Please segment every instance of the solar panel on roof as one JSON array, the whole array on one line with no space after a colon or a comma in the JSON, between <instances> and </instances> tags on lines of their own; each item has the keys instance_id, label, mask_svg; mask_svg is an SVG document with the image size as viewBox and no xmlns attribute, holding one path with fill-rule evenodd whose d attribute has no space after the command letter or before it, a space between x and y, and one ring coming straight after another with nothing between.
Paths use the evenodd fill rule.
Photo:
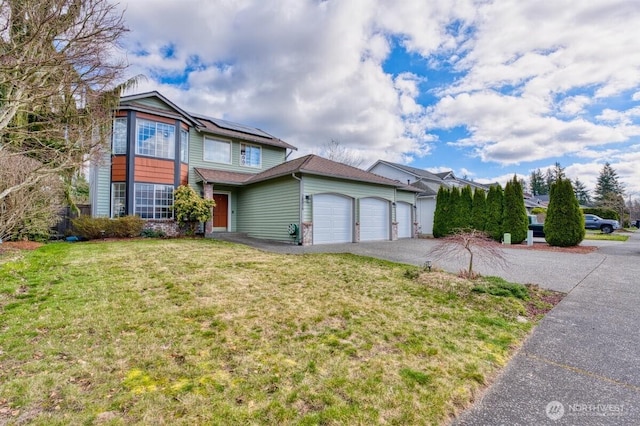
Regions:
<instances>
[{"instance_id":1,"label":"solar panel on roof","mask_svg":"<svg viewBox=\"0 0 640 426\"><path fill-rule=\"evenodd\" d=\"M231 122L225 120L214 118L209 119L218 126L225 129L237 131L254 135L268 138L272 138L272 136L258 129L240 124Z\"/></svg>"}]
</instances>

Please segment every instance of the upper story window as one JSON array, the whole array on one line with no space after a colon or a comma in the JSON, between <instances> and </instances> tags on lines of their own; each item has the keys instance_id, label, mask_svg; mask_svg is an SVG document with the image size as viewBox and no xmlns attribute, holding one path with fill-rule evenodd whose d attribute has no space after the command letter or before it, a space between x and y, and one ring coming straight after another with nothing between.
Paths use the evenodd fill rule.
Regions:
<instances>
[{"instance_id":1,"label":"upper story window","mask_svg":"<svg viewBox=\"0 0 640 426\"><path fill-rule=\"evenodd\" d=\"M185 130L181 129L180 134L180 158L181 162L188 162L188 153L189 137L189 133Z\"/></svg>"},{"instance_id":2,"label":"upper story window","mask_svg":"<svg viewBox=\"0 0 640 426\"><path fill-rule=\"evenodd\" d=\"M243 144L241 144L240 161L240 165L250 167L261 167L261 148L258 146Z\"/></svg>"},{"instance_id":3,"label":"upper story window","mask_svg":"<svg viewBox=\"0 0 640 426\"><path fill-rule=\"evenodd\" d=\"M231 164L231 142L227 141L220 140L207 138L205 136L204 141L204 150L203 159L206 161L228 164Z\"/></svg>"},{"instance_id":4,"label":"upper story window","mask_svg":"<svg viewBox=\"0 0 640 426\"><path fill-rule=\"evenodd\" d=\"M141 119L138 119L136 126L136 154L168 159L175 159L175 126L168 124Z\"/></svg>"},{"instance_id":5,"label":"upper story window","mask_svg":"<svg viewBox=\"0 0 640 426\"><path fill-rule=\"evenodd\" d=\"M113 154L126 154L127 144L127 117L121 118L116 118L113 123L112 138L112 150Z\"/></svg>"}]
</instances>

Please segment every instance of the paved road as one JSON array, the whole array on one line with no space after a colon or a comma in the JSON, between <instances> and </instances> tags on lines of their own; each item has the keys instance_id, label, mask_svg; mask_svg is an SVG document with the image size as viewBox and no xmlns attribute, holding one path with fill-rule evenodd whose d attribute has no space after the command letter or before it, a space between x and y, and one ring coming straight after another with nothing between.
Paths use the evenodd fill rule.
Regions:
<instances>
[{"instance_id":1,"label":"paved road","mask_svg":"<svg viewBox=\"0 0 640 426\"><path fill-rule=\"evenodd\" d=\"M587 241L583 244L598 245L598 250L588 254L576 254L504 248L509 265L505 270L491 265L477 265L475 269L484 275L498 275L512 282L531 283L569 293L562 302L544 318L495 382L475 404L454 421L454 425L623 425L640 424L640 231L624 243ZM284 253L343 252L372 256L422 266L430 250L437 242L433 240L401 240L399 241L302 247L253 241L252 245L262 249ZM455 273L464 267L466 258L435 262L435 266Z\"/></svg>"}]
</instances>

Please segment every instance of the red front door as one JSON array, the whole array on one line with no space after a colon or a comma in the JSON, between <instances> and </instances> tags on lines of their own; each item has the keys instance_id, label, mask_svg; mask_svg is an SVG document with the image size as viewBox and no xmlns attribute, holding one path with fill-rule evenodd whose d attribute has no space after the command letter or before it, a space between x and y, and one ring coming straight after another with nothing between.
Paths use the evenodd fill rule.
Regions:
<instances>
[{"instance_id":1,"label":"red front door","mask_svg":"<svg viewBox=\"0 0 640 426\"><path fill-rule=\"evenodd\" d=\"M213 211L213 228L228 228L228 194L213 194L213 198L216 205Z\"/></svg>"}]
</instances>

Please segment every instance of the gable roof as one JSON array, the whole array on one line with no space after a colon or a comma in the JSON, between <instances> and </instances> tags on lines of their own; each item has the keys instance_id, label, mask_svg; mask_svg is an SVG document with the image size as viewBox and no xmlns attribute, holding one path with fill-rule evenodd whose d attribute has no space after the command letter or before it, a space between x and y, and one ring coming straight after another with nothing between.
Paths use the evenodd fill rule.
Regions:
<instances>
[{"instance_id":1,"label":"gable roof","mask_svg":"<svg viewBox=\"0 0 640 426\"><path fill-rule=\"evenodd\" d=\"M251 183L286 175L294 173L299 173L351 180L404 188L408 186L407 185L391 179L351 166L312 154L283 163L254 176L249 182Z\"/></svg>"},{"instance_id":2,"label":"gable roof","mask_svg":"<svg viewBox=\"0 0 640 426\"><path fill-rule=\"evenodd\" d=\"M123 96L120 99L120 104L118 109L123 110L130 109L162 116L179 119L186 121L196 128L199 124L193 116L176 105L157 91L138 94ZM154 97L159 99L174 111L171 111L151 106L137 101Z\"/></svg>"},{"instance_id":3,"label":"gable roof","mask_svg":"<svg viewBox=\"0 0 640 426\"><path fill-rule=\"evenodd\" d=\"M249 174L196 168L196 173L207 183L222 183L238 185L247 185L297 173L321 176L389 186L413 192L422 192L422 189L407 185L391 179L386 178L364 170L311 154L303 157L297 158L275 166L257 174Z\"/></svg>"},{"instance_id":4,"label":"gable roof","mask_svg":"<svg viewBox=\"0 0 640 426\"><path fill-rule=\"evenodd\" d=\"M437 181L441 181L441 179L438 175L423 169L413 167L397 163L394 163L383 160L378 160L374 165L369 168L370 171L376 164L384 164L397 169L401 170L405 172L413 175L417 178L419 178Z\"/></svg>"}]
</instances>

